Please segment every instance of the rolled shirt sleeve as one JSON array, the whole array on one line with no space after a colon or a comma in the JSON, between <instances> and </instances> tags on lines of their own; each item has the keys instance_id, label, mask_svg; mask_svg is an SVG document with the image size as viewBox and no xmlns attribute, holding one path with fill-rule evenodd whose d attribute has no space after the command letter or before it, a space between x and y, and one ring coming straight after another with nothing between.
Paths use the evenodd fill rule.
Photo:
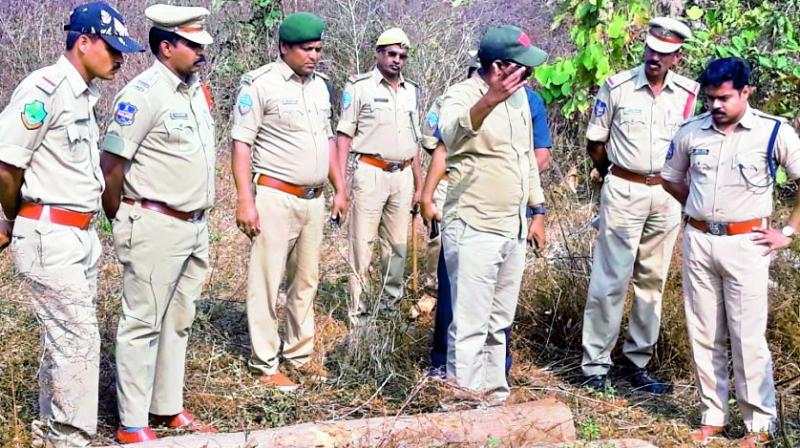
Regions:
<instances>
[{"instance_id":1,"label":"rolled shirt sleeve","mask_svg":"<svg viewBox=\"0 0 800 448\"><path fill-rule=\"evenodd\" d=\"M614 113L614 106L611 102L610 88L608 83L604 83L596 94L595 101L586 133L586 138L591 141L600 142L607 142L609 138L612 121Z\"/></svg>"},{"instance_id":2,"label":"rolled shirt sleeve","mask_svg":"<svg viewBox=\"0 0 800 448\"><path fill-rule=\"evenodd\" d=\"M529 189L528 206L532 206L545 203L545 195L541 184L541 180L537 162L535 157L535 153L532 149L528 154L530 168L529 171Z\"/></svg>"},{"instance_id":3,"label":"rolled shirt sleeve","mask_svg":"<svg viewBox=\"0 0 800 448\"><path fill-rule=\"evenodd\" d=\"M361 99L357 94L355 85L351 82L347 82L341 100L341 111L336 131L351 137L355 136L357 128L358 113L361 107Z\"/></svg>"},{"instance_id":4,"label":"rolled shirt sleeve","mask_svg":"<svg viewBox=\"0 0 800 448\"><path fill-rule=\"evenodd\" d=\"M129 160L133 158L145 138L153 127L153 120L157 118L146 97L141 92L134 88L126 88L118 94L114 101L114 107L112 111L112 116L102 143L103 150Z\"/></svg>"},{"instance_id":5,"label":"rolled shirt sleeve","mask_svg":"<svg viewBox=\"0 0 800 448\"><path fill-rule=\"evenodd\" d=\"M542 98L537 92L530 88L526 87L526 91L530 107L533 126L533 148L552 148L552 141L547 116L547 112Z\"/></svg>"},{"instance_id":6,"label":"rolled shirt sleeve","mask_svg":"<svg viewBox=\"0 0 800 448\"><path fill-rule=\"evenodd\" d=\"M667 152L666 160L661 172L661 177L668 182L680 183L685 181L690 162L689 153L688 133L686 132L686 128L681 128L674 137Z\"/></svg>"},{"instance_id":7,"label":"rolled shirt sleeve","mask_svg":"<svg viewBox=\"0 0 800 448\"><path fill-rule=\"evenodd\" d=\"M40 146L53 120L54 112L51 98L31 81L25 80L14 92L7 106L0 115L0 161L21 169L28 169L34 153Z\"/></svg>"},{"instance_id":8,"label":"rolled shirt sleeve","mask_svg":"<svg viewBox=\"0 0 800 448\"><path fill-rule=\"evenodd\" d=\"M264 114L264 105L259 90L252 85L248 83L243 82L239 90L232 115L232 119L231 138L251 146L255 142L256 136L261 125L261 120Z\"/></svg>"},{"instance_id":9,"label":"rolled shirt sleeve","mask_svg":"<svg viewBox=\"0 0 800 448\"><path fill-rule=\"evenodd\" d=\"M776 142L775 155L776 159L785 169L789 178L793 180L800 178L800 140L794 128L784 122L780 128Z\"/></svg>"}]
</instances>

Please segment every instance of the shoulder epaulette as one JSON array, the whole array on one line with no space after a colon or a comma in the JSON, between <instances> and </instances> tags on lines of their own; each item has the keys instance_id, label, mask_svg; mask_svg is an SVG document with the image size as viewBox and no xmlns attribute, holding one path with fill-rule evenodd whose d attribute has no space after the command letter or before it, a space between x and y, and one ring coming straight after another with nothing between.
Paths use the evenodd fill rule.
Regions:
<instances>
[{"instance_id":1,"label":"shoulder epaulette","mask_svg":"<svg viewBox=\"0 0 800 448\"><path fill-rule=\"evenodd\" d=\"M758 109L751 109L751 110L754 115L774 121L778 121L782 124L788 123L788 121L785 117L769 114L762 111Z\"/></svg>"},{"instance_id":2,"label":"shoulder epaulette","mask_svg":"<svg viewBox=\"0 0 800 448\"><path fill-rule=\"evenodd\" d=\"M355 83L370 78L372 74L368 72L369 73L364 73L352 75L347 80L351 83Z\"/></svg>"},{"instance_id":3,"label":"shoulder epaulette","mask_svg":"<svg viewBox=\"0 0 800 448\"><path fill-rule=\"evenodd\" d=\"M404 81L412 85L417 88L419 88L420 87L418 83L414 81L407 78L405 78Z\"/></svg>"},{"instance_id":4,"label":"shoulder epaulette","mask_svg":"<svg viewBox=\"0 0 800 448\"><path fill-rule=\"evenodd\" d=\"M699 93L700 88L700 84L693 80L680 75L676 74L673 79L676 85L684 89L690 93L696 95Z\"/></svg>"},{"instance_id":5,"label":"shoulder epaulette","mask_svg":"<svg viewBox=\"0 0 800 448\"><path fill-rule=\"evenodd\" d=\"M685 126L689 124L700 120L709 117L711 113L710 111L707 111L703 113L702 114L691 117L684 121L680 126L681 127Z\"/></svg>"},{"instance_id":6,"label":"shoulder epaulette","mask_svg":"<svg viewBox=\"0 0 800 448\"><path fill-rule=\"evenodd\" d=\"M132 85L136 89L143 92L148 90L156 84L158 80L158 73L154 71L143 74L135 79Z\"/></svg>"},{"instance_id":7,"label":"shoulder epaulette","mask_svg":"<svg viewBox=\"0 0 800 448\"><path fill-rule=\"evenodd\" d=\"M315 76L318 76L327 82L331 80L330 79L329 76L324 73L320 72L314 72Z\"/></svg>"},{"instance_id":8,"label":"shoulder epaulette","mask_svg":"<svg viewBox=\"0 0 800 448\"><path fill-rule=\"evenodd\" d=\"M255 70L249 72L243 75L241 79L241 84L249 85L258 78L269 72L275 65L271 63L263 66Z\"/></svg>"},{"instance_id":9,"label":"shoulder epaulette","mask_svg":"<svg viewBox=\"0 0 800 448\"><path fill-rule=\"evenodd\" d=\"M35 76L34 81L36 86L48 95L52 94L66 77L66 74L56 66L51 66L39 71Z\"/></svg>"},{"instance_id":10,"label":"shoulder epaulette","mask_svg":"<svg viewBox=\"0 0 800 448\"><path fill-rule=\"evenodd\" d=\"M624 71L610 77L605 81L611 89L613 89L626 82L632 79L636 76L635 70L630 70Z\"/></svg>"}]
</instances>

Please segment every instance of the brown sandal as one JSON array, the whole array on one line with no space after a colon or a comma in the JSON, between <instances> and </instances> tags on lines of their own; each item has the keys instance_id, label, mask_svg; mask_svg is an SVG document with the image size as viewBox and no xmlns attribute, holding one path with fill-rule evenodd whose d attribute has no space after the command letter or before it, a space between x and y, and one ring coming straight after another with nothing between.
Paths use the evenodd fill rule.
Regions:
<instances>
[{"instance_id":1,"label":"brown sandal","mask_svg":"<svg viewBox=\"0 0 800 448\"><path fill-rule=\"evenodd\" d=\"M702 446L708 443L722 434L724 430L724 426L701 425L701 427L691 432L690 437L691 441L694 443Z\"/></svg>"},{"instance_id":2,"label":"brown sandal","mask_svg":"<svg viewBox=\"0 0 800 448\"><path fill-rule=\"evenodd\" d=\"M772 442L772 435L768 432L750 432L740 441L739 446L741 448L753 448L767 446Z\"/></svg>"}]
</instances>

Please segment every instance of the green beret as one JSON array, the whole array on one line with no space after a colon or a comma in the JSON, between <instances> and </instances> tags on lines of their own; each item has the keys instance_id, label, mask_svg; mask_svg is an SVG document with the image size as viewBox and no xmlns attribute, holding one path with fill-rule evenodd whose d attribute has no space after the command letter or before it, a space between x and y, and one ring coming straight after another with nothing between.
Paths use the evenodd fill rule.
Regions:
<instances>
[{"instance_id":1,"label":"green beret","mask_svg":"<svg viewBox=\"0 0 800 448\"><path fill-rule=\"evenodd\" d=\"M290 15L284 19L279 28L279 40L291 44L303 43L305 42L322 40L322 35L326 28L323 20L319 17L313 14L305 12L298 12Z\"/></svg>"}]
</instances>

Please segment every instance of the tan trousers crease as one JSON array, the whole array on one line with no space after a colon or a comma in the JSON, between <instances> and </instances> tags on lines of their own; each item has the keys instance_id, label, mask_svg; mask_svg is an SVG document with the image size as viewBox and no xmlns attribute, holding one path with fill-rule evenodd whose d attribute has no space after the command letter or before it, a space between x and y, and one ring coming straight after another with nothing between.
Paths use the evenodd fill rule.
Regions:
<instances>
[{"instance_id":1,"label":"tan trousers crease","mask_svg":"<svg viewBox=\"0 0 800 448\"><path fill-rule=\"evenodd\" d=\"M408 241L408 231L411 218L411 207L414 186L412 169L408 168L393 173L356 161L356 166L351 180L352 200L350 223L350 249L353 272L349 281L351 296L351 302L349 311L351 322L355 323L371 313L368 302L362 299L362 294L366 293L370 299L388 298L388 302L381 305L395 308L403 293L403 278ZM381 285L379 291L374 291L369 280L369 269L373 248L372 243L378 237L381 255Z\"/></svg>"},{"instance_id":2,"label":"tan trousers crease","mask_svg":"<svg viewBox=\"0 0 800 448\"><path fill-rule=\"evenodd\" d=\"M683 286L687 324L700 399L703 424L721 426L728 423L728 405L729 385L727 340L730 340L736 397L747 431L774 431L777 414L772 360L766 338L768 303L768 271L771 256L763 256L765 248L752 242L753 234L729 236L712 236L687 226L683 240Z\"/></svg>"},{"instance_id":3,"label":"tan trousers crease","mask_svg":"<svg viewBox=\"0 0 800 448\"><path fill-rule=\"evenodd\" d=\"M435 287L437 275L438 261L441 248L441 232L437 237L428 241L425 256L425 267L424 274L426 285ZM435 190L433 199L438 211L443 213L444 204L447 192L448 181L442 179Z\"/></svg>"},{"instance_id":4,"label":"tan trousers crease","mask_svg":"<svg viewBox=\"0 0 800 448\"><path fill-rule=\"evenodd\" d=\"M161 415L175 415L183 409L183 395L186 353L190 328L195 316L195 302L200 296L208 268L208 224L206 219L196 222L186 222L136 205L122 204L112 224L115 249L123 269L123 288L122 313L116 335L116 354L118 406L121 426L140 427L148 426L148 414Z\"/></svg>"},{"instance_id":5,"label":"tan trousers crease","mask_svg":"<svg viewBox=\"0 0 800 448\"><path fill-rule=\"evenodd\" d=\"M319 278L319 258L325 220L324 197L308 199L299 198L271 188L257 186L256 205L261 225L261 233L253 240L248 275L247 315L252 351L249 367L266 375L277 373L279 354L296 367L310 361L314 346L314 304ZM286 303L287 332L282 344L278 331L279 323L277 311L279 290L285 273L287 286Z\"/></svg>"},{"instance_id":6,"label":"tan trousers crease","mask_svg":"<svg viewBox=\"0 0 800 448\"><path fill-rule=\"evenodd\" d=\"M453 319L448 329L447 378L454 378L459 386L488 394L492 401L504 401L510 392L505 373L506 347L505 330L513 324L525 262L525 241L474 229L461 220L457 219L448 223L443 232L445 257L451 287Z\"/></svg>"},{"instance_id":7,"label":"tan trousers crease","mask_svg":"<svg viewBox=\"0 0 800 448\"><path fill-rule=\"evenodd\" d=\"M653 355L660 329L661 301L675 242L679 233L680 204L659 185L651 186L631 182L612 175L607 175L601 191L599 232L594 249L591 277L583 322L583 354L582 367L584 376L606 374L612 365L611 354L619 335L629 280L633 280L634 297L623 352L629 363L644 368Z\"/></svg>"},{"instance_id":8,"label":"tan trousers crease","mask_svg":"<svg viewBox=\"0 0 800 448\"><path fill-rule=\"evenodd\" d=\"M96 299L97 263L102 249L94 229L83 230L48 222L50 210L46 208L39 221L18 217L14 227L11 250L17 272L23 277L26 290L31 293L33 309L41 325L42 352L38 374L39 390L39 419L32 423L33 444L56 447L88 446L96 432L97 420L100 340L96 314Z\"/></svg>"}]
</instances>

